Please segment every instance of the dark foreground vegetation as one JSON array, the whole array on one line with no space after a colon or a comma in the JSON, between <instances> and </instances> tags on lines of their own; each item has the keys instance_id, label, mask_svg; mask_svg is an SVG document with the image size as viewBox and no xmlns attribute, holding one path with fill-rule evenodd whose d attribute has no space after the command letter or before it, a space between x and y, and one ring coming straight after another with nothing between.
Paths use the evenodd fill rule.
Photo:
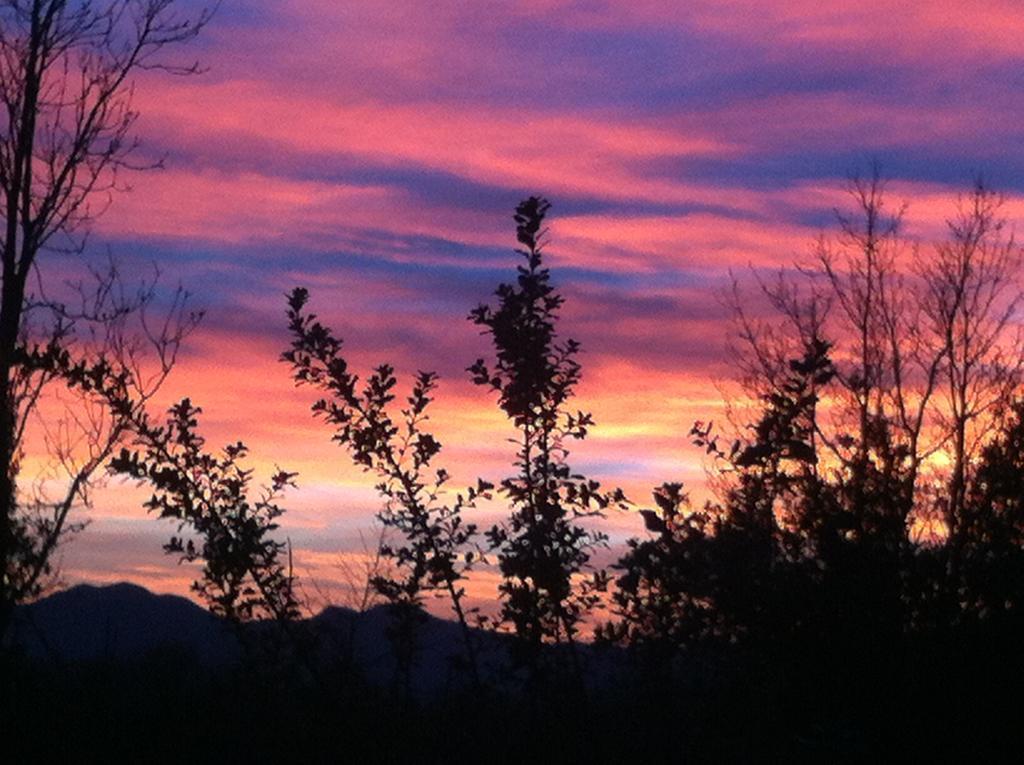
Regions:
<instances>
[{"instance_id":1,"label":"dark foreground vegetation","mask_svg":"<svg viewBox=\"0 0 1024 765\"><path fill-rule=\"evenodd\" d=\"M856 664L863 652L817 648L800 656L756 655L750 651L700 651L673 679L654 675L628 651L586 651L597 676L584 696L555 681L528 697L497 668L509 655L491 643L492 635L479 635L487 650L488 689L481 694L459 679L445 659L459 653L458 633L450 623L431 620L417 680L431 691L403 699L395 696L391 676L394 667L382 637L389 617L382 609L362 616L335 610L303 624L326 645L313 676L301 664L280 655L272 632L256 635L269 625L252 625L242 643L230 628L189 603L122 586L104 589L78 588L35 605L22 624L22 657L8 653L3 667L10 694L2 711L9 731L4 748L20 762L67 761L392 762L436 762L480 750L498 762L577 760L654 762L790 760L836 762L889 761L895 757L984 760L1015 759L1021 740L1020 709L1002 694L1021 686L1018 642L1010 631L949 635L946 641L928 640L880 663ZM60 721L60 735L53 735L53 720ZM57 639L44 647L43 634Z\"/></svg>"},{"instance_id":2,"label":"dark foreground vegetation","mask_svg":"<svg viewBox=\"0 0 1024 765\"><path fill-rule=\"evenodd\" d=\"M212 451L199 433L200 406L186 398L161 416L149 406L198 316L186 310L184 292L164 300L151 281L129 288L114 264L99 269L84 257L91 198L118 188L118 172L135 167L130 81L137 70L198 71L166 57L210 20L179 15L173 0L99 2L0 1L0 211L4 224L0 310L0 705L5 761L287 761L487 759L501 761L814 760L831 762L936 757L1007 758L1020 752L1024 586L1024 347L1019 327L1021 253L1003 217L1001 198L980 183L962 197L940 242L909 243L878 174L850 183L851 206L808 262L758 281L755 300L734 289L736 363L742 388L729 422L696 422L689 435L707 453L712 498L697 504L671 479L656 489L649 509L570 467L569 448L595 425L575 404L580 345L558 332L562 301L545 260L547 200L530 196L514 212L518 260L510 279L468 316L490 346L466 371L505 416L513 446L508 474L455 488L428 417L440 380L424 371L404 386L389 363L363 373L351 368L342 338L311 311L317 296L296 287L282 306L292 341L280 357L337 444L376 480L384 535L365 583L364 614L333 612L310 618L278 525L296 476L281 470L264 489L254 488L243 442ZM70 592L41 601L58 555L101 476L117 476L149 487L145 509L176 527L165 551L202 569L193 589L210 614L134 606L92 602L80 619L25 633ZM600 522L610 513L632 513L645 528L608 571L595 566L595 553L609 544ZM44 420L54 435L41 443L66 485L59 489L24 473L32 423ZM124 654L81 651L82 646L146 626L158 634L171 621L174 633ZM495 609L478 613L466 596L467 579L484 567L500 576ZM85 265L77 282L45 268L55 249ZM450 606L450 622L427 617L428 597ZM477 527L482 506L502 508L498 524Z\"/></svg>"}]
</instances>

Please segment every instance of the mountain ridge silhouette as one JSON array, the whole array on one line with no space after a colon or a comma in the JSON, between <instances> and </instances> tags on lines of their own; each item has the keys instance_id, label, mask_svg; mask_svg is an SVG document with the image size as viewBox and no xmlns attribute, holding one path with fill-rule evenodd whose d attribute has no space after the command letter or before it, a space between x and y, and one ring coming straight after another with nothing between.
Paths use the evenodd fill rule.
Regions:
<instances>
[{"instance_id":1,"label":"mountain ridge silhouette","mask_svg":"<svg viewBox=\"0 0 1024 765\"><path fill-rule=\"evenodd\" d=\"M137 584L122 582L108 585L78 584L18 608L6 643L33 661L47 664L105 663L130 666L177 653L209 671L229 670L244 661L242 640L272 631L274 622L254 621L236 627L181 595L157 594ZM307 627L314 638L314 662L324 668L346 667L359 673L368 684L382 687L393 681L395 666L387 631L392 619L386 604L362 612L334 605L296 623ZM411 690L418 695L431 695L465 683L457 668L462 642L458 623L425 613L418 631L418 647ZM474 628L487 676L493 683L507 682L512 636ZM615 659L588 646L594 679L607 677Z\"/></svg>"}]
</instances>

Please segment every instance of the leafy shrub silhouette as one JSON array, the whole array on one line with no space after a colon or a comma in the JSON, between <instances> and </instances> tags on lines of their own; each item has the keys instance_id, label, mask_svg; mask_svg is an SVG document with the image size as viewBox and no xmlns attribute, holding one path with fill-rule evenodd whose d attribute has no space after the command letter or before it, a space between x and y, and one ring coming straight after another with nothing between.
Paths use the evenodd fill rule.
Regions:
<instances>
[{"instance_id":1,"label":"leafy shrub silhouette","mask_svg":"<svg viewBox=\"0 0 1024 765\"><path fill-rule=\"evenodd\" d=\"M497 359L492 369L482 358L470 367L474 381L499 392L499 404L519 430L521 439L516 464L521 473L502 482L500 490L514 508L508 523L494 526L486 535L503 575L501 624L511 624L518 638L516 655L536 672L544 643L568 642L574 662L579 620L600 599L594 588L580 588L574 580L584 571L593 549L604 542L604 535L575 523L579 519L596 516L612 503L624 503L621 491L603 492L598 483L569 471L565 440L584 437L593 420L586 412L568 413L566 406L580 377L576 341L558 342L555 324L563 299L552 287L541 255L544 217L550 205L535 196L521 203L516 210L517 236L528 265L519 267L517 284L498 287L499 308L482 305L471 313L471 319L493 337ZM376 487L387 503L379 515L382 524L398 531L403 542L382 548L403 577L377 577L373 585L394 606L397 617L394 635L400 673L408 683L415 647L415 629L426 593L445 593L462 628L465 650L475 682L479 683L479 670L462 580L479 557L476 525L462 519L480 498L490 499L494 485L482 480L446 503L443 497L449 474L443 469L428 472L442 445L425 428L428 406L438 381L434 373L420 372L398 420L390 412L397 382L390 364L377 367L361 389L343 354L341 340L306 310L309 292L299 287L290 294L288 314L293 346L282 355L298 385L311 385L328 395L313 404L313 413L336 428L335 440L347 447L354 462L382 479Z\"/></svg>"},{"instance_id":2,"label":"leafy shrub silhouette","mask_svg":"<svg viewBox=\"0 0 1024 765\"><path fill-rule=\"evenodd\" d=\"M578 587L575 580L585 571L595 548L604 544L607 536L580 524L581 519L598 517L609 505L625 503L620 490L603 491L597 482L572 472L567 462L569 439L583 439L594 422L589 414L567 409L582 370L576 359L580 346L575 340L560 341L555 325L564 299L551 284L549 271L543 264L544 219L551 205L541 197L530 197L518 205L515 216L517 238L525 265L518 265L516 282L502 284L496 289L497 307L482 304L471 312L470 319L492 338L495 356L491 364L481 357L469 369L475 383L497 392L500 406L517 430L516 474L501 481L500 490L513 508L508 521L488 529L487 537L497 559L503 579L499 587L503 599L499 622L512 625L518 638L518 657L536 674L545 642L567 642L573 662L577 660L575 644L581 619L599 601L595 591Z\"/></svg>"},{"instance_id":3,"label":"leafy shrub silhouette","mask_svg":"<svg viewBox=\"0 0 1024 765\"><path fill-rule=\"evenodd\" d=\"M960 546L963 560L961 594L963 609L975 619L1005 618L1010 615L1019 620L1020 610L1024 604L1024 402L1016 401L1009 408L997 437L984 448L974 474L957 538L950 543Z\"/></svg>"},{"instance_id":4,"label":"leafy shrub silhouette","mask_svg":"<svg viewBox=\"0 0 1024 765\"><path fill-rule=\"evenodd\" d=\"M296 385L310 385L328 395L312 404L313 413L335 428L334 440L347 448L354 462L380 479L376 487L386 503L378 517L384 526L398 531L402 542L381 547L381 554L392 560L401 576L375 576L372 585L391 604L396 617L393 634L400 682L408 689L416 645L416 625L421 621L424 596L435 593L448 597L461 628L468 669L477 686L480 682L475 639L468 621L472 611L465 606L464 578L479 556L474 546L477 528L462 517L481 498L488 498L493 487L482 480L447 502L445 496L449 473L431 466L442 445L425 428L428 407L437 384L435 373L420 372L397 422L390 413L397 381L392 367L384 363L372 373L360 391L358 376L351 372L342 353L342 341L306 310L308 291L297 287L289 296L288 319L293 341L281 358L290 365Z\"/></svg>"},{"instance_id":5,"label":"leafy shrub silhouette","mask_svg":"<svg viewBox=\"0 0 1024 765\"><path fill-rule=\"evenodd\" d=\"M604 638L647 649L664 662L677 650L708 641L730 644L775 639L801 622L804 603L795 608L801 594L798 580L822 535L812 531L830 498L816 473L816 457L811 443L817 403L816 388L828 382L833 372L826 342L812 340L802 358L793 360L779 389L765 396L763 412L747 445L737 442L725 453L710 429L698 423L693 430L697 443L728 464L736 479L723 505L709 504L699 511L693 511L680 483L665 483L653 493L657 508L640 511L652 538L629 540L627 553L617 565L622 572L611 600L621 621L604 626L600 633Z\"/></svg>"},{"instance_id":6,"label":"leafy shrub silhouette","mask_svg":"<svg viewBox=\"0 0 1024 765\"><path fill-rule=\"evenodd\" d=\"M285 511L276 503L282 492L293 483L294 474L280 471L273 476L271 483L255 500L249 497L251 471L240 466L248 450L241 442L226 446L218 456L204 450L205 442L196 432L200 410L186 398L170 409L165 425L154 425L142 414L135 424L134 449L123 448L110 462L110 471L150 484L154 492L144 506L164 519L177 521L179 532L187 528L200 536L201 542L174 535L164 547L167 553L179 555L184 562L203 561L202 578L193 584L193 590L207 603L213 613L236 623L257 618L271 618L285 623L298 617L300 610L289 559L284 561L287 545L269 536L278 528L277 520Z\"/></svg>"}]
</instances>

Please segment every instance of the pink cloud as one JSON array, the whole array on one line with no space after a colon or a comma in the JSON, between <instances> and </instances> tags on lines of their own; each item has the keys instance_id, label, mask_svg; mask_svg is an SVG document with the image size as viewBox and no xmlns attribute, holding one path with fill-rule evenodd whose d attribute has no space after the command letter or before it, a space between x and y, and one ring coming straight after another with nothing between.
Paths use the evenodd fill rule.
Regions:
<instances>
[{"instance_id":1,"label":"pink cloud","mask_svg":"<svg viewBox=\"0 0 1024 765\"><path fill-rule=\"evenodd\" d=\"M370 162L394 166L416 166L455 173L473 181L516 189L535 188L551 193L589 194L615 199L679 200L673 183L646 178L629 163L669 158L728 156L734 149L701 132L685 133L610 114L579 115L523 109L513 113L469 104L460 107L419 103L355 100L336 93L319 100L280 92L254 80L215 84L188 83L162 89L159 96L140 97L139 105L149 125L171 125L196 142L250 140L256 137L297 151L354 155Z\"/></svg>"}]
</instances>

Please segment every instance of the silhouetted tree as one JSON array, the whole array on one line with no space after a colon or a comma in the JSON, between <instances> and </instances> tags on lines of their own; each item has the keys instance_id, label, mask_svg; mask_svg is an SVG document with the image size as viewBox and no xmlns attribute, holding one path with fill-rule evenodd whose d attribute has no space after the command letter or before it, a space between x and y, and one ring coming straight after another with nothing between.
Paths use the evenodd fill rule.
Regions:
<instances>
[{"instance_id":1,"label":"silhouetted tree","mask_svg":"<svg viewBox=\"0 0 1024 765\"><path fill-rule=\"evenodd\" d=\"M863 216L862 228L844 220L844 261L825 248L803 287L786 274L765 289L776 309L788 318L792 335L755 325L743 311L740 331L749 346L745 374L761 405L748 434L724 449L711 425L696 424L692 435L716 460L723 489L718 500L694 511L679 484L665 484L655 493L656 509L641 511L650 537L630 540L611 599L619 620L602 628L600 636L634 647L659 675L668 675L674 658L712 648L743 680L775 698L780 709L800 709L787 725L834 725L857 714L896 729L899 712L906 704L932 710L941 702L928 696L932 676L953 667L948 690L976 700L979 687L969 667L991 672L988 649L1013 677L1020 670L1011 649L1022 625L1018 605L1024 593L1024 558L1019 526L1021 408L1008 405L1019 383L1019 353L1009 321L1018 300L1016 286L1017 253L1012 238L1002 235L998 198L980 187L964 201L947 243L905 280L897 268L896 219L882 225L881 189L876 181L854 186ZM927 538L916 528L933 505L943 509L944 528ZM948 474L925 464L938 449L947 449L953 465ZM785 361L783 354L796 346L801 354ZM823 338L833 332L841 350Z\"/></svg>"},{"instance_id":2,"label":"silhouetted tree","mask_svg":"<svg viewBox=\"0 0 1024 765\"><path fill-rule=\"evenodd\" d=\"M944 519L952 550L957 547L965 497L971 488L969 463L993 432L992 412L1007 408L1020 382L1024 353L1024 341L1012 321L1022 298L1020 282L1021 251L1011 234L1006 233L1006 222L1001 213L1003 198L979 182L970 194L961 198L955 217L948 222L949 239L936 248L935 255L922 269L929 291L923 307L933 332L942 339L945 355L941 378L944 407L939 411L948 439L944 444L952 462Z\"/></svg>"},{"instance_id":3,"label":"silhouetted tree","mask_svg":"<svg viewBox=\"0 0 1024 765\"><path fill-rule=\"evenodd\" d=\"M202 577L191 587L208 605L213 613L236 623L256 618L272 618L285 623L300 616L292 571L290 548L270 536L278 527L277 520L285 511L276 503L283 491L293 484L294 474L278 470L267 487L255 499L248 496L252 471L241 466L248 449L240 442L226 446L219 455L205 451L205 440L196 433L200 411L186 398L172 408L164 425L154 425L143 415L134 423L134 449L123 448L110 462L111 471L152 485L153 493L144 505L148 510L177 523L179 533L186 529L200 537L198 546L193 538L174 535L163 549L187 562L202 561Z\"/></svg>"},{"instance_id":4,"label":"silhouetted tree","mask_svg":"<svg viewBox=\"0 0 1024 765\"><path fill-rule=\"evenodd\" d=\"M727 465L735 480L721 505L709 504L699 511L692 510L680 483L666 483L653 493L657 509L641 510L650 538L629 540L628 551L616 566L623 572L617 579L611 602L621 621L602 627L602 637L645 649L660 662L668 661L677 651L706 643L730 644L777 640L798 627L806 616L806 589L799 581L830 536L843 530L826 526L837 519L833 500L817 473L817 459L812 444L819 391L835 375L827 343L813 338L801 358L792 360L776 391L764 395L762 415L753 427L749 443L736 442L724 450L709 426L698 423L693 430L697 443Z\"/></svg>"},{"instance_id":5,"label":"silhouetted tree","mask_svg":"<svg viewBox=\"0 0 1024 765\"><path fill-rule=\"evenodd\" d=\"M567 440L584 438L593 422L589 413L569 412L568 405L580 377L576 340L559 341L556 324L563 297L551 286L549 271L542 264L544 220L550 206L544 198L532 197L519 204L514 217L524 265L517 266L517 282L497 287L498 306L479 305L469 317L493 339L495 358L491 365L481 358L469 368L475 383L497 391L499 404L517 430L516 474L501 481L501 491L513 506L509 519L486 532L491 548L495 550L503 581L499 586L503 601L499 621L513 626L518 637L519 656L535 676L545 643L568 643L571 658L577 659L575 647L580 621L595 603L595 593L581 588L577 580L584 572L595 548L605 543L605 534L581 525L580 520L597 516L611 504L624 502L620 491L604 492L597 482L573 473L567 463Z\"/></svg>"},{"instance_id":6,"label":"silhouetted tree","mask_svg":"<svg viewBox=\"0 0 1024 765\"><path fill-rule=\"evenodd\" d=\"M1011 615L1020 622L1024 605L1024 403L1017 401L1004 416L1004 422L996 437L982 449L958 523L962 559L961 586L957 587L965 613L972 619L998 619Z\"/></svg>"},{"instance_id":7,"label":"silhouetted tree","mask_svg":"<svg viewBox=\"0 0 1024 765\"><path fill-rule=\"evenodd\" d=\"M957 519L970 476L967 466L992 432L993 412L1007 405L1019 381L1024 348L1009 321L1021 297L1018 275L1021 255L1000 214L1002 198L980 184L960 201L956 215L948 222L949 238L934 245L931 255L904 240L900 232L905 205L892 209L877 171L868 179L853 179L849 189L856 212L839 215L839 235L819 240L813 261L762 285L763 291L785 324L754 320L740 299L735 301L741 347L740 362L748 389L757 396L774 387L788 357L813 335L827 338L836 348L836 374L828 392L830 405L816 427L815 449L844 482L853 502L872 471L887 470L896 481L904 522L955 539ZM937 508L930 493L918 491L923 468L930 477L944 473L947 486ZM932 458L941 451L949 453L951 466L946 471Z\"/></svg>"},{"instance_id":8,"label":"silhouetted tree","mask_svg":"<svg viewBox=\"0 0 1024 765\"><path fill-rule=\"evenodd\" d=\"M90 224L120 186L119 172L137 166L133 128L137 115L132 106L133 75L142 70L196 72L195 65L175 66L160 56L167 48L192 39L210 18L206 11L191 19L177 15L174 0L4 0L0 5L0 214L3 224L0 311L0 634L4 632L14 604L37 594L58 543L79 526L68 519L75 503L87 504L89 482L126 430L127 411L98 410L99 399L87 395L59 418L49 417L49 450L67 479L60 496L30 496L18 488L27 424L53 386L63 385L81 393L95 392L68 379L66 373L117 377L141 405L166 377L178 345L192 320L175 307L162 329L143 324L141 335L153 341L159 365L155 377L140 373L140 346L125 335L124 318L153 301L147 285L137 295L125 290L115 269L93 269L97 285L73 290L70 299L59 297L60 283L38 257L44 252L80 253Z\"/></svg>"},{"instance_id":9,"label":"silhouetted tree","mask_svg":"<svg viewBox=\"0 0 1024 765\"><path fill-rule=\"evenodd\" d=\"M777 279L760 285L775 311L787 320L783 323L754 321L740 300L735 301L740 347L740 363L748 389L759 396L776 386L779 373L784 373L788 359L813 337L827 338L836 348L835 374L828 392L831 405L816 423L813 445L821 458L844 473L854 493L873 464L895 456L903 478L899 491L907 518L911 515L921 463L941 445L933 401L944 357L944 342L930 331L923 315L925 284L913 274L905 272L907 262L913 259L914 249L901 235L904 205L893 209L886 196L885 185L876 170L869 179L855 178L848 188L855 212L838 214L839 234L818 240L811 264L800 266L797 275L781 271ZM879 429L887 431L888 456L874 453Z\"/></svg>"},{"instance_id":10,"label":"silhouetted tree","mask_svg":"<svg viewBox=\"0 0 1024 765\"><path fill-rule=\"evenodd\" d=\"M293 339L291 348L283 354L283 360L291 366L296 385L310 385L328 395L311 406L314 413L336 429L334 440L347 448L354 462L380 479L376 488L387 504L377 517L385 527L396 529L400 541L382 546L381 553L394 562L394 575L378 575L372 583L393 607L395 615L394 638L401 682L408 688L416 644L416 627L423 617L423 598L432 592L448 598L461 628L468 667L475 684L480 683L476 644L468 621L471 612L465 605L464 578L478 557L474 544L476 525L465 521L463 515L481 497L486 498L493 487L484 480L446 501L449 472L430 466L442 446L425 428L427 409L437 384L434 372L420 372L398 420L390 415L397 381L392 367L384 363L371 374L362 389L342 353L342 341L317 320L316 315L305 311L309 293L298 287L289 296L288 319Z\"/></svg>"}]
</instances>

